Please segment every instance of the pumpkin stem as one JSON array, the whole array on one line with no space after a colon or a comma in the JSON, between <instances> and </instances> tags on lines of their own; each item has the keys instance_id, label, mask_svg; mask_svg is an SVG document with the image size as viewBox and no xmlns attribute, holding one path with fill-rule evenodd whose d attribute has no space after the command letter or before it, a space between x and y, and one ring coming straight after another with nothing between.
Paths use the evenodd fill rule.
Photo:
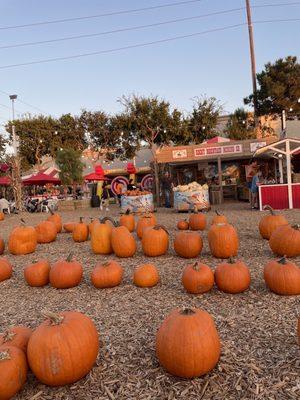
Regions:
<instances>
[{"instance_id":1,"label":"pumpkin stem","mask_svg":"<svg viewBox=\"0 0 300 400\"><path fill-rule=\"evenodd\" d=\"M228 259L228 263L233 264L235 263L235 261L233 257L231 257Z\"/></svg>"},{"instance_id":2,"label":"pumpkin stem","mask_svg":"<svg viewBox=\"0 0 300 400\"><path fill-rule=\"evenodd\" d=\"M284 265L288 264L287 263L287 261L286 256L283 256L279 261L278 259L278 263Z\"/></svg>"},{"instance_id":3,"label":"pumpkin stem","mask_svg":"<svg viewBox=\"0 0 300 400\"><path fill-rule=\"evenodd\" d=\"M8 350L4 350L0 352L0 361L6 360L10 360L11 358Z\"/></svg>"},{"instance_id":4,"label":"pumpkin stem","mask_svg":"<svg viewBox=\"0 0 300 400\"><path fill-rule=\"evenodd\" d=\"M83 217L81 217L79 219L81 224L82 222L83 224Z\"/></svg>"},{"instance_id":5,"label":"pumpkin stem","mask_svg":"<svg viewBox=\"0 0 300 400\"><path fill-rule=\"evenodd\" d=\"M195 314L195 311L191 309L185 308L187 309L185 309L181 311L181 315L191 315Z\"/></svg>"},{"instance_id":6,"label":"pumpkin stem","mask_svg":"<svg viewBox=\"0 0 300 400\"><path fill-rule=\"evenodd\" d=\"M94 219L93 217L89 217L90 219L91 224L92 223Z\"/></svg>"},{"instance_id":7,"label":"pumpkin stem","mask_svg":"<svg viewBox=\"0 0 300 400\"><path fill-rule=\"evenodd\" d=\"M49 207L50 214L53 215L54 215L54 213L51 207Z\"/></svg>"},{"instance_id":8,"label":"pumpkin stem","mask_svg":"<svg viewBox=\"0 0 300 400\"><path fill-rule=\"evenodd\" d=\"M291 227L296 230L300 230L300 224L296 224Z\"/></svg>"},{"instance_id":9,"label":"pumpkin stem","mask_svg":"<svg viewBox=\"0 0 300 400\"><path fill-rule=\"evenodd\" d=\"M274 209L269 205L266 205L262 208L265 210L266 210L270 211L271 215L275 215Z\"/></svg>"},{"instance_id":10,"label":"pumpkin stem","mask_svg":"<svg viewBox=\"0 0 300 400\"><path fill-rule=\"evenodd\" d=\"M112 263L110 261L107 261L103 263L102 265L103 267L107 267Z\"/></svg>"},{"instance_id":11,"label":"pumpkin stem","mask_svg":"<svg viewBox=\"0 0 300 400\"><path fill-rule=\"evenodd\" d=\"M131 214L130 213L130 209L127 209L125 213L127 215Z\"/></svg>"},{"instance_id":12,"label":"pumpkin stem","mask_svg":"<svg viewBox=\"0 0 300 400\"><path fill-rule=\"evenodd\" d=\"M158 225L160 224L156 225L152 228L155 230L163 229L169 236L169 233L167 229L164 225Z\"/></svg>"},{"instance_id":13,"label":"pumpkin stem","mask_svg":"<svg viewBox=\"0 0 300 400\"><path fill-rule=\"evenodd\" d=\"M217 216L221 216L220 212L217 210L215 210L215 212Z\"/></svg>"},{"instance_id":14,"label":"pumpkin stem","mask_svg":"<svg viewBox=\"0 0 300 400\"><path fill-rule=\"evenodd\" d=\"M196 262L193 264L193 268L195 271L199 271L199 266L198 262Z\"/></svg>"},{"instance_id":15,"label":"pumpkin stem","mask_svg":"<svg viewBox=\"0 0 300 400\"><path fill-rule=\"evenodd\" d=\"M24 219L22 217L20 220L22 225L25 225L26 223Z\"/></svg>"},{"instance_id":16,"label":"pumpkin stem","mask_svg":"<svg viewBox=\"0 0 300 400\"><path fill-rule=\"evenodd\" d=\"M71 251L66 260L67 262L71 262L71 261L73 257L73 253Z\"/></svg>"},{"instance_id":17,"label":"pumpkin stem","mask_svg":"<svg viewBox=\"0 0 300 400\"><path fill-rule=\"evenodd\" d=\"M41 312L42 316L46 318L47 319L49 319L52 325L59 325L64 319L65 318L61 315L48 311L45 311L45 310Z\"/></svg>"},{"instance_id":18,"label":"pumpkin stem","mask_svg":"<svg viewBox=\"0 0 300 400\"><path fill-rule=\"evenodd\" d=\"M114 226L116 226L116 222L111 218L109 217L105 217L101 219L100 218L100 223L104 224L106 221L110 221Z\"/></svg>"},{"instance_id":19,"label":"pumpkin stem","mask_svg":"<svg viewBox=\"0 0 300 400\"><path fill-rule=\"evenodd\" d=\"M8 330L5 332L4 333L2 337L3 341L3 343L8 342L13 340L13 339L16 335L16 334Z\"/></svg>"}]
</instances>

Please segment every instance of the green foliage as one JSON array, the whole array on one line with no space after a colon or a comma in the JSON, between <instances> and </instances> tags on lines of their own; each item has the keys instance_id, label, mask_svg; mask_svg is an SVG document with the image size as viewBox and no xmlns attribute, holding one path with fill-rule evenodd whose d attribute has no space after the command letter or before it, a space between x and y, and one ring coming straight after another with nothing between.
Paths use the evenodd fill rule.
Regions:
<instances>
[{"instance_id":1,"label":"green foliage","mask_svg":"<svg viewBox=\"0 0 300 400\"><path fill-rule=\"evenodd\" d=\"M288 56L284 59L277 60L274 64L268 63L265 65L265 69L260 73L257 74L257 79L259 88L257 92L258 110L259 115L280 114L284 110L288 111L292 108L291 115L299 115L300 111L300 104L298 100L300 97L300 65L297 60L297 57ZM251 95L244 99L244 103L252 105L254 97L252 93Z\"/></svg>"},{"instance_id":2,"label":"green foliage","mask_svg":"<svg viewBox=\"0 0 300 400\"><path fill-rule=\"evenodd\" d=\"M238 108L230 117L227 124L225 132L228 137L233 140L242 140L254 138L256 137L253 118L251 118L247 112L242 108Z\"/></svg>"},{"instance_id":3,"label":"green foliage","mask_svg":"<svg viewBox=\"0 0 300 400\"><path fill-rule=\"evenodd\" d=\"M66 148L57 152L56 159L56 163L60 171L59 176L61 181L63 185L72 185L76 183L81 183L83 178L82 173L83 175L84 164L81 160L81 152L70 148Z\"/></svg>"}]
</instances>

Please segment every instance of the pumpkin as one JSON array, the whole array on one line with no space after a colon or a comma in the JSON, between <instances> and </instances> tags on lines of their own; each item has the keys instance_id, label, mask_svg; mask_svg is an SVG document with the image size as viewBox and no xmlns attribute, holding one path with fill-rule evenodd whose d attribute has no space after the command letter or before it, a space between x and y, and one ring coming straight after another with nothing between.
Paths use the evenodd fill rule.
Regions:
<instances>
[{"instance_id":1,"label":"pumpkin","mask_svg":"<svg viewBox=\"0 0 300 400\"><path fill-rule=\"evenodd\" d=\"M95 225L99 224L99 220L97 219L90 218L90 223L88 225L89 234L91 235L92 232L95 226Z\"/></svg>"},{"instance_id":2,"label":"pumpkin","mask_svg":"<svg viewBox=\"0 0 300 400\"><path fill-rule=\"evenodd\" d=\"M98 264L94 269L91 274L91 280L93 285L97 288L111 288L117 286L121 283L123 275L123 269L120 264L114 261L109 261L103 264Z\"/></svg>"},{"instance_id":3,"label":"pumpkin","mask_svg":"<svg viewBox=\"0 0 300 400\"><path fill-rule=\"evenodd\" d=\"M229 222L228 221L226 216L219 213L220 212L216 210L215 212L216 214L213 218L212 220L212 224L225 223L225 224Z\"/></svg>"},{"instance_id":4,"label":"pumpkin","mask_svg":"<svg viewBox=\"0 0 300 400\"><path fill-rule=\"evenodd\" d=\"M24 326L16 326L7 330L7 331L0 335L0 346L4 345L7 346L13 346L18 348L26 353L29 339L30 339L32 332L33 331L29 328Z\"/></svg>"},{"instance_id":5,"label":"pumpkin","mask_svg":"<svg viewBox=\"0 0 300 400\"><path fill-rule=\"evenodd\" d=\"M182 276L182 283L184 287L188 293L197 294L205 293L212 289L214 282L214 274L210 267L205 264L197 262L192 265L189 265L184 268Z\"/></svg>"},{"instance_id":6,"label":"pumpkin","mask_svg":"<svg viewBox=\"0 0 300 400\"><path fill-rule=\"evenodd\" d=\"M220 290L226 293L233 293L231 294L241 293L249 288L251 279L249 270L247 266L241 261L234 262L234 260L230 258L227 263L223 263L218 265L215 271L215 280L216 284Z\"/></svg>"},{"instance_id":7,"label":"pumpkin","mask_svg":"<svg viewBox=\"0 0 300 400\"><path fill-rule=\"evenodd\" d=\"M3 221L5 218L5 216L3 212L0 212L0 221Z\"/></svg>"},{"instance_id":8,"label":"pumpkin","mask_svg":"<svg viewBox=\"0 0 300 400\"><path fill-rule=\"evenodd\" d=\"M221 346L219 336L213 320L208 312L198 309L187 309L183 310L175 310L164 320L159 329L156 338L156 353L159 361L163 368L173 375L184 378L191 378L200 376L206 374L214 368L219 359Z\"/></svg>"},{"instance_id":9,"label":"pumpkin","mask_svg":"<svg viewBox=\"0 0 300 400\"><path fill-rule=\"evenodd\" d=\"M89 230L88 225L83 222L83 217L80 217L80 222L77 224L75 226L72 233L72 237L75 243L76 242L82 242L87 241L89 234Z\"/></svg>"},{"instance_id":10,"label":"pumpkin","mask_svg":"<svg viewBox=\"0 0 300 400\"><path fill-rule=\"evenodd\" d=\"M289 261L284 257L279 260L273 260L267 263L264 268L264 279L266 284L274 293L282 295L300 295L300 268L295 264Z\"/></svg>"},{"instance_id":11,"label":"pumpkin","mask_svg":"<svg viewBox=\"0 0 300 400\"><path fill-rule=\"evenodd\" d=\"M50 243L56 240L57 235L57 231L56 227L53 222L49 221L43 221L38 224L35 228L35 229L37 233L37 242L40 243Z\"/></svg>"},{"instance_id":12,"label":"pumpkin","mask_svg":"<svg viewBox=\"0 0 300 400\"><path fill-rule=\"evenodd\" d=\"M51 208L49 208L49 210L51 214L47 219L49 221L54 223L56 227L57 231L57 233L60 233L62 229L62 220L60 215L56 213L53 212Z\"/></svg>"},{"instance_id":13,"label":"pumpkin","mask_svg":"<svg viewBox=\"0 0 300 400\"><path fill-rule=\"evenodd\" d=\"M69 223L64 223L63 226L63 230L64 228L65 232L72 233L76 224L75 222L67 222Z\"/></svg>"},{"instance_id":14,"label":"pumpkin","mask_svg":"<svg viewBox=\"0 0 300 400\"><path fill-rule=\"evenodd\" d=\"M26 356L23 351L22 351L16 347L10 346L1 346L0 349L0 400L8 400L15 396L22 388L26 381L27 377L28 368L27 363Z\"/></svg>"},{"instance_id":15,"label":"pumpkin","mask_svg":"<svg viewBox=\"0 0 300 400\"><path fill-rule=\"evenodd\" d=\"M9 261L5 258L0 258L0 282L1 282L10 278L11 278L13 270L13 269Z\"/></svg>"},{"instance_id":16,"label":"pumpkin","mask_svg":"<svg viewBox=\"0 0 300 400\"><path fill-rule=\"evenodd\" d=\"M112 253L113 251L111 243L112 230L112 226L108 223L107 223L103 219L100 223L95 225L92 231L91 236L91 246L93 253L98 254L107 255Z\"/></svg>"},{"instance_id":17,"label":"pumpkin","mask_svg":"<svg viewBox=\"0 0 300 400\"><path fill-rule=\"evenodd\" d=\"M180 220L179 222L178 220L177 227L180 230L188 230L189 228L189 224L187 220Z\"/></svg>"},{"instance_id":18,"label":"pumpkin","mask_svg":"<svg viewBox=\"0 0 300 400\"><path fill-rule=\"evenodd\" d=\"M144 229L147 227L155 226L157 222L156 218L153 214L149 213L141 216L138 220L136 229L137 235L140 239L142 238Z\"/></svg>"},{"instance_id":19,"label":"pumpkin","mask_svg":"<svg viewBox=\"0 0 300 400\"><path fill-rule=\"evenodd\" d=\"M300 225L296 225L292 226L288 225L284 225L277 228L272 234L269 243L271 250L276 254L281 256L294 257L300 256Z\"/></svg>"},{"instance_id":20,"label":"pumpkin","mask_svg":"<svg viewBox=\"0 0 300 400\"><path fill-rule=\"evenodd\" d=\"M177 255L184 258L194 258L200 255L201 252L203 247L203 242L201 236L196 232L179 232L176 236L174 242L174 249Z\"/></svg>"},{"instance_id":21,"label":"pumpkin","mask_svg":"<svg viewBox=\"0 0 300 400\"><path fill-rule=\"evenodd\" d=\"M41 260L25 267L24 270L24 277L28 285L32 287L41 287L47 285L49 282L50 265L48 261L44 259Z\"/></svg>"},{"instance_id":22,"label":"pumpkin","mask_svg":"<svg viewBox=\"0 0 300 400\"><path fill-rule=\"evenodd\" d=\"M284 216L280 215L276 215L273 209L269 206L265 206L264 209L270 211L270 214L262 217L259 224L259 231L260 233L263 238L269 240L271 236L271 235L279 226L288 225L288 222Z\"/></svg>"},{"instance_id":23,"label":"pumpkin","mask_svg":"<svg viewBox=\"0 0 300 400\"><path fill-rule=\"evenodd\" d=\"M84 377L92 368L96 360L99 349L99 337L95 326L92 320L85 315L79 312L70 311L56 314L48 312L43 313L47 319L36 329L29 340L27 353L29 365L35 376L43 383L50 386L59 386L73 383Z\"/></svg>"},{"instance_id":24,"label":"pumpkin","mask_svg":"<svg viewBox=\"0 0 300 400\"><path fill-rule=\"evenodd\" d=\"M223 258L223 259L232 257L237 255L238 250L239 246L239 239L237 233L235 229L232 225L223 223L221 224L218 223L211 226L211 227L208 233L208 238L210 250L213 256L219 258Z\"/></svg>"},{"instance_id":25,"label":"pumpkin","mask_svg":"<svg viewBox=\"0 0 300 400\"><path fill-rule=\"evenodd\" d=\"M133 277L133 282L136 286L141 287L152 287L156 285L159 281L160 280L158 271L156 267L152 264L143 264L135 269Z\"/></svg>"},{"instance_id":26,"label":"pumpkin","mask_svg":"<svg viewBox=\"0 0 300 400\"><path fill-rule=\"evenodd\" d=\"M76 261L72 261L72 254L70 254L66 260L62 260L58 261L51 267L49 276L49 280L51 285L56 288L61 289L71 288L77 286L81 281L83 273L83 269L80 263Z\"/></svg>"},{"instance_id":27,"label":"pumpkin","mask_svg":"<svg viewBox=\"0 0 300 400\"><path fill-rule=\"evenodd\" d=\"M198 211L194 211L194 213L190 216L189 221L189 225L190 229L194 231L201 230L205 230L206 226L206 218L204 214L202 213L198 213Z\"/></svg>"},{"instance_id":28,"label":"pumpkin","mask_svg":"<svg viewBox=\"0 0 300 400\"><path fill-rule=\"evenodd\" d=\"M120 222L120 226L125 226L130 231L128 232L133 232L135 229L135 219L133 215L131 213L130 215L130 210L127 210L126 213L121 216L120 219L119 224Z\"/></svg>"},{"instance_id":29,"label":"pumpkin","mask_svg":"<svg viewBox=\"0 0 300 400\"><path fill-rule=\"evenodd\" d=\"M30 226L25 226L25 221L21 219L22 225L15 228L13 230L10 234L8 244L8 248L11 254L16 255L23 255L31 253L36 250L37 242L37 233L34 227Z\"/></svg>"},{"instance_id":30,"label":"pumpkin","mask_svg":"<svg viewBox=\"0 0 300 400\"><path fill-rule=\"evenodd\" d=\"M163 255L167 253L169 245L169 234L165 227L158 225L153 226L155 227L145 228L144 233L142 239L142 248L145 255L150 257L154 257Z\"/></svg>"},{"instance_id":31,"label":"pumpkin","mask_svg":"<svg viewBox=\"0 0 300 400\"><path fill-rule=\"evenodd\" d=\"M132 234L128 230L125 226L120 226L113 228L111 236L111 245L114 252L117 257L126 258L131 257L135 254L136 250L136 242Z\"/></svg>"},{"instance_id":32,"label":"pumpkin","mask_svg":"<svg viewBox=\"0 0 300 400\"><path fill-rule=\"evenodd\" d=\"M4 241L0 236L0 255L2 255L3 254L5 249L5 245Z\"/></svg>"}]
</instances>

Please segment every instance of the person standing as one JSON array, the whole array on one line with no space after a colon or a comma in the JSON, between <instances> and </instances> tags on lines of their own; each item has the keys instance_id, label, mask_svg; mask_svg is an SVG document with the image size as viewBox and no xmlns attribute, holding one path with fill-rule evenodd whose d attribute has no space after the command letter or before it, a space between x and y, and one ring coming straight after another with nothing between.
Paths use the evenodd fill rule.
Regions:
<instances>
[{"instance_id":1,"label":"person standing","mask_svg":"<svg viewBox=\"0 0 300 400\"><path fill-rule=\"evenodd\" d=\"M258 209L258 188L261 176L261 172L259 167L256 172L252 179L250 191L251 191L251 209Z\"/></svg>"},{"instance_id":2,"label":"person standing","mask_svg":"<svg viewBox=\"0 0 300 400\"><path fill-rule=\"evenodd\" d=\"M173 187L173 184L172 179L168 171L167 170L161 180L161 186L162 192L164 196L165 202L165 208L171 208L171 191Z\"/></svg>"},{"instance_id":3,"label":"person standing","mask_svg":"<svg viewBox=\"0 0 300 400\"><path fill-rule=\"evenodd\" d=\"M108 182L104 180L102 188L102 193L100 203L100 210L103 210L103 207L105 207L106 211L109 211L109 203L110 195L109 191Z\"/></svg>"},{"instance_id":4,"label":"person standing","mask_svg":"<svg viewBox=\"0 0 300 400\"><path fill-rule=\"evenodd\" d=\"M121 207L121 199L123 192L123 185L121 181L119 180L117 180L116 183L116 189L115 189L117 197L118 202L120 207Z\"/></svg>"}]
</instances>

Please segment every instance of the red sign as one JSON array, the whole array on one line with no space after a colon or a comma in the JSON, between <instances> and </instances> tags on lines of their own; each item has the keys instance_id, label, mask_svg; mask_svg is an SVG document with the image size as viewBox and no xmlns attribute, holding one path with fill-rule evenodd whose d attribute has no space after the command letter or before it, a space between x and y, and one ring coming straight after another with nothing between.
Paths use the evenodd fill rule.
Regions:
<instances>
[{"instance_id":1,"label":"red sign","mask_svg":"<svg viewBox=\"0 0 300 400\"><path fill-rule=\"evenodd\" d=\"M195 156L204 156L206 154L205 150L207 149L203 148L197 148L199 149L195 149L194 152Z\"/></svg>"},{"instance_id":2,"label":"red sign","mask_svg":"<svg viewBox=\"0 0 300 400\"><path fill-rule=\"evenodd\" d=\"M198 148L194 149L194 156L197 157L213 155L230 154L235 153L239 153L243 151L242 145L228 145L226 146L211 147L203 148Z\"/></svg>"},{"instance_id":3,"label":"red sign","mask_svg":"<svg viewBox=\"0 0 300 400\"><path fill-rule=\"evenodd\" d=\"M206 151L206 155L219 154L223 153L222 152L222 148L220 147L210 147L212 148L207 148Z\"/></svg>"}]
</instances>

